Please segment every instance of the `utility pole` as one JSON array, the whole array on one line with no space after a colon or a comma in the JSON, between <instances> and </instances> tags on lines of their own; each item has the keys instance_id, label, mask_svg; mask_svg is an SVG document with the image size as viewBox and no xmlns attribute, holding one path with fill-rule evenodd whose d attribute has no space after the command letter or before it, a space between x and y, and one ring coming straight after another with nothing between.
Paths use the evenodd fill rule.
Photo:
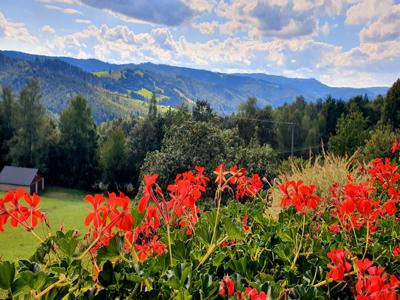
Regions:
<instances>
[{"instance_id":1,"label":"utility pole","mask_svg":"<svg viewBox=\"0 0 400 300\"><path fill-rule=\"evenodd\" d=\"M294 122L291 126L291 156L295 155L294 154L294 130L295 124Z\"/></svg>"}]
</instances>

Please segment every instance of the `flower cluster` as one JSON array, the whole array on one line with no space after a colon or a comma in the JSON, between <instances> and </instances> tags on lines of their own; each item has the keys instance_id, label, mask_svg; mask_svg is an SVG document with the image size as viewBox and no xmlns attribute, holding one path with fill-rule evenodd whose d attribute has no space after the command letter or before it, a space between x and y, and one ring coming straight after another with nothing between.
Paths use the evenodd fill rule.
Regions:
<instances>
[{"instance_id":1,"label":"flower cluster","mask_svg":"<svg viewBox=\"0 0 400 300\"><path fill-rule=\"evenodd\" d=\"M400 285L400 281L393 275L386 273L384 267L374 266L373 262L368 259L360 259L354 261L354 271L350 272L353 268L348 259L349 253L341 249L331 250L328 254L328 256L334 264L329 266L330 270L327 275L327 279L331 279L335 281L342 281L346 275L348 277L347 281L352 280L352 276L356 274L355 283L355 289L354 291L356 300L364 300L397 299L396 290Z\"/></svg>"},{"instance_id":2,"label":"flower cluster","mask_svg":"<svg viewBox=\"0 0 400 300\"><path fill-rule=\"evenodd\" d=\"M398 150L400 150L400 143L398 141L397 137L395 137L391 150L392 154L393 154Z\"/></svg>"},{"instance_id":3,"label":"flower cluster","mask_svg":"<svg viewBox=\"0 0 400 300\"><path fill-rule=\"evenodd\" d=\"M279 186L281 191L282 191L283 195L281 203L281 208L286 208L291 205L294 206L299 213L305 213L307 209L315 209L321 200L318 196L315 195L315 191L316 187L315 185L305 185L303 181L299 180L300 181L288 181Z\"/></svg>"},{"instance_id":4,"label":"flower cluster","mask_svg":"<svg viewBox=\"0 0 400 300\"><path fill-rule=\"evenodd\" d=\"M343 280L345 273L349 272L352 268L351 264L347 261L346 256L349 252L342 250L344 249L339 249L335 250L331 250L327 255L330 259L332 261L333 265L330 266L330 270L327 274L327 279L328 279L332 278L333 280L338 281Z\"/></svg>"},{"instance_id":5,"label":"flower cluster","mask_svg":"<svg viewBox=\"0 0 400 300\"><path fill-rule=\"evenodd\" d=\"M90 250L94 254L99 247L109 244L110 239L116 234L114 228L123 232L127 232L132 229L134 220L131 214L130 199L121 192L118 196L114 193L109 193L108 198L101 194L89 195L84 198L93 206L85 220L85 226L91 226L88 232L87 237L91 236L96 241L96 245Z\"/></svg>"},{"instance_id":6,"label":"flower cluster","mask_svg":"<svg viewBox=\"0 0 400 300\"><path fill-rule=\"evenodd\" d=\"M10 224L12 227L16 227L20 225L28 231L33 230L37 226L38 222L45 221L48 226L48 222L46 216L41 210L39 206L38 206L41 200L39 196L35 194L31 197L23 188L19 188L14 192L10 191L2 198L0 198L0 232L4 230L4 226L10 219ZM26 205L20 202L23 199Z\"/></svg>"},{"instance_id":7,"label":"flower cluster","mask_svg":"<svg viewBox=\"0 0 400 300\"><path fill-rule=\"evenodd\" d=\"M220 285L218 293L221 295L227 295L225 296L230 297L234 294L235 290L234 284L234 280L232 279L227 275L226 274L220 282Z\"/></svg>"},{"instance_id":8,"label":"flower cluster","mask_svg":"<svg viewBox=\"0 0 400 300\"><path fill-rule=\"evenodd\" d=\"M189 171L177 175L174 184L168 185L167 190L169 193L169 200L167 200L159 185L156 182L158 174L144 176L145 185L143 195L139 201L138 208L139 212L142 212L149 207L150 200L154 205L157 212L168 226L177 224L182 228L187 228L186 233L191 234L198 219L199 210L196 203L201 197L205 190L207 183L210 180L204 174L204 168L202 167L196 166L196 173Z\"/></svg>"},{"instance_id":9,"label":"flower cluster","mask_svg":"<svg viewBox=\"0 0 400 300\"><path fill-rule=\"evenodd\" d=\"M381 159L383 158L378 158L370 162L369 175L371 176L371 180L372 184L377 183L384 189L388 189L393 188L394 185L400 181L399 166L391 164L391 159L389 158Z\"/></svg>"},{"instance_id":10,"label":"flower cluster","mask_svg":"<svg viewBox=\"0 0 400 300\"><path fill-rule=\"evenodd\" d=\"M255 174L250 178L246 176L246 168L241 168L239 169L236 165L229 169L229 171L226 170L224 164L220 164L214 172L217 175L216 182L218 186L218 191L222 192L226 189L232 191L231 185L236 186L235 197L237 201L245 197L255 197L258 192L263 188L263 184L258 174Z\"/></svg>"},{"instance_id":11,"label":"flower cluster","mask_svg":"<svg viewBox=\"0 0 400 300\"><path fill-rule=\"evenodd\" d=\"M371 183L367 181L355 185L350 177L348 182L343 189L339 189L338 185L334 185L331 189L331 200L332 204L331 215L339 220L338 222L330 225L329 230L334 233L339 233L342 227L348 232L354 229L361 229L364 225L368 225L371 233L377 232L376 223L381 216L388 215L393 216L396 211L396 202L392 199L382 204L380 200L374 200L373 196L376 191L376 188L371 187Z\"/></svg>"},{"instance_id":12,"label":"flower cluster","mask_svg":"<svg viewBox=\"0 0 400 300\"><path fill-rule=\"evenodd\" d=\"M243 300L247 299L252 300L267 300L267 293L266 295L264 291L260 292L255 288L247 287L244 293L237 291L236 295L238 300ZM219 295L224 295L228 298L233 296L235 292L235 289L234 280L227 275L226 274L220 282L219 292L218 290Z\"/></svg>"},{"instance_id":13,"label":"flower cluster","mask_svg":"<svg viewBox=\"0 0 400 300\"><path fill-rule=\"evenodd\" d=\"M164 244L159 241L159 236L157 235L157 231L160 225L160 221L155 207L149 206L145 214L144 223L138 226L132 231L126 232L125 236L128 242L128 246L127 251L135 250L136 249L138 253L137 254L139 260L143 261L155 254L160 255L165 252L166 248Z\"/></svg>"}]
</instances>

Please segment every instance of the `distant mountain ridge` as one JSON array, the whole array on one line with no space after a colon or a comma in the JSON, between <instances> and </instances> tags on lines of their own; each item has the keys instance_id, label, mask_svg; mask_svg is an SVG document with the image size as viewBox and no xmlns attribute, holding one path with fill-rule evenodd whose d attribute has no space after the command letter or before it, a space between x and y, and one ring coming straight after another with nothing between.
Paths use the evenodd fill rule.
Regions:
<instances>
[{"instance_id":1,"label":"distant mountain ridge","mask_svg":"<svg viewBox=\"0 0 400 300\"><path fill-rule=\"evenodd\" d=\"M249 97L257 97L259 105L265 105L269 104L275 107L294 101L296 97L301 95L308 101L312 101L329 96L346 100L357 95L366 95L371 98L387 92L388 87L354 88L341 88L328 86L315 79L302 79L256 73L249 73L228 74L196 69L149 63L133 64L113 64L94 59L79 59L68 57L56 57L37 55L14 51L0 51L0 85L11 85L18 90L22 87L24 81L30 77L38 77L42 85L44 102L47 108L54 113L59 113L65 108L72 96L79 94L87 97L97 122L105 121L121 116L134 113L142 114L146 111L147 102L152 92L156 92L160 105L165 106L176 107L184 103L191 105L196 100L207 100L218 113L232 113Z\"/></svg>"}]
</instances>

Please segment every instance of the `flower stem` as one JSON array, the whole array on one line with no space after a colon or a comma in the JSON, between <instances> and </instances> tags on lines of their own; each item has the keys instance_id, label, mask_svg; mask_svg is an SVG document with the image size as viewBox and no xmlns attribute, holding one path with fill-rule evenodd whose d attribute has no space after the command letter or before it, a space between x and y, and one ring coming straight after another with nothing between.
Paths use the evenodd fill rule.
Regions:
<instances>
[{"instance_id":1,"label":"flower stem","mask_svg":"<svg viewBox=\"0 0 400 300\"><path fill-rule=\"evenodd\" d=\"M369 220L367 220L367 226L366 239L365 248L363 256L363 260L365 257L367 252L369 240L369 233L370 235L369 230L370 232Z\"/></svg>"},{"instance_id":2,"label":"flower stem","mask_svg":"<svg viewBox=\"0 0 400 300\"><path fill-rule=\"evenodd\" d=\"M61 273L60 277L62 277L56 282L52 284L45 289L41 292L40 293L35 295L34 298L36 300L36 299L40 299L54 288L61 284L62 283L63 283L68 279L63 275Z\"/></svg>"},{"instance_id":3,"label":"flower stem","mask_svg":"<svg viewBox=\"0 0 400 300\"><path fill-rule=\"evenodd\" d=\"M207 251L207 252L203 257L196 268L196 270L208 259L217 247L225 241L227 240L228 236L225 236L222 240L215 244L211 244Z\"/></svg>"},{"instance_id":4,"label":"flower stem","mask_svg":"<svg viewBox=\"0 0 400 300\"><path fill-rule=\"evenodd\" d=\"M214 225L212 237L210 246L213 245L215 238L216 232L218 221L219 216L220 212L221 200L221 195L219 191L218 190L216 195L217 201L217 210Z\"/></svg>"},{"instance_id":5,"label":"flower stem","mask_svg":"<svg viewBox=\"0 0 400 300\"><path fill-rule=\"evenodd\" d=\"M291 265L291 269L293 270L295 268L296 264L296 262L300 254L300 253L302 246L303 239L305 226L305 214L303 215L302 232L301 237L297 251L297 252Z\"/></svg>"},{"instance_id":6,"label":"flower stem","mask_svg":"<svg viewBox=\"0 0 400 300\"><path fill-rule=\"evenodd\" d=\"M330 278L313 285L313 287L317 288L328 284L332 282L333 280L334 279ZM345 273L344 276L345 277L357 274L357 271L351 271L353 272Z\"/></svg>"},{"instance_id":7,"label":"flower stem","mask_svg":"<svg viewBox=\"0 0 400 300\"><path fill-rule=\"evenodd\" d=\"M33 231L33 229L29 230L29 231L39 242L43 243L44 241L40 236Z\"/></svg>"},{"instance_id":8,"label":"flower stem","mask_svg":"<svg viewBox=\"0 0 400 300\"><path fill-rule=\"evenodd\" d=\"M172 254L171 237L170 230L170 226L167 222L166 228L167 226L167 231L168 245L169 251L170 263L172 266L173 260Z\"/></svg>"},{"instance_id":9,"label":"flower stem","mask_svg":"<svg viewBox=\"0 0 400 300\"><path fill-rule=\"evenodd\" d=\"M99 235L85 250L78 258L78 260L80 260L95 246L100 239L102 237Z\"/></svg>"}]
</instances>

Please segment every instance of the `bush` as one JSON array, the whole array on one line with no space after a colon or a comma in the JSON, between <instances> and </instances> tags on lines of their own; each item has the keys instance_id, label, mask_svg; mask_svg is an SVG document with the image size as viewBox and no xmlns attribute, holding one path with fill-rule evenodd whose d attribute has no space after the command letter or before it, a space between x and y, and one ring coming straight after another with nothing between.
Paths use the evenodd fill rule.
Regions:
<instances>
[{"instance_id":1,"label":"bush","mask_svg":"<svg viewBox=\"0 0 400 300\"><path fill-rule=\"evenodd\" d=\"M377 157L391 157L392 155L391 150L387 146L394 140L397 135L390 127L380 127L371 132L370 136L365 142L365 146L361 148L360 159L367 161L367 162Z\"/></svg>"}]
</instances>

